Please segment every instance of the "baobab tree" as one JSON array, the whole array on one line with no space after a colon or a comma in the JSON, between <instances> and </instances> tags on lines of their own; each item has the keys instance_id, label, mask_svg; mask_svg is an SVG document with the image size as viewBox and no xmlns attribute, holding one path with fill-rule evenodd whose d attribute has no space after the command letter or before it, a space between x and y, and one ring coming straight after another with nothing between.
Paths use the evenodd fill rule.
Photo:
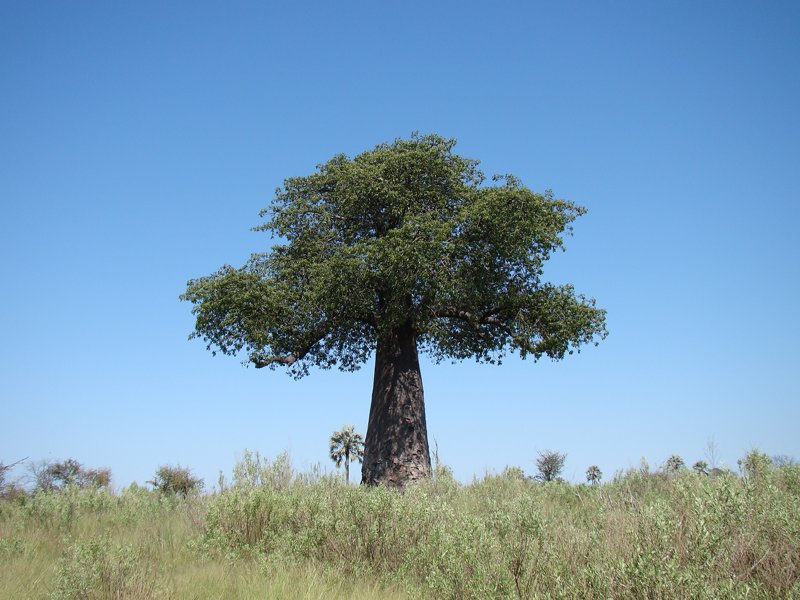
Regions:
<instances>
[{"instance_id":1,"label":"baobab tree","mask_svg":"<svg viewBox=\"0 0 800 600\"><path fill-rule=\"evenodd\" d=\"M242 352L254 367L284 367L294 377L303 377L312 366L355 371L375 353L375 371L362 471L363 483L402 486L430 475L431 465L418 351L427 352L435 361L471 359L497 364L509 351L536 360L546 356L556 360L606 336L604 311L571 287L542 281L543 265L553 252L563 248L563 238L584 209L571 202L531 191L512 175L498 176L487 182L476 161L453 153L455 142L436 135L415 136L380 145L353 158L337 154L310 175L286 179L270 206L260 213L267 221L254 229L270 233L276 243L266 253L256 254L241 268L225 266L212 275L189 281L182 298L192 303L196 320L194 336L204 339L209 349L233 356Z\"/></svg>"},{"instance_id":2,"label":"baobab tree","mask_svg":"<svg viewBox=\"0 0 800 600\"><path fill-rule=\"evenodd\" d=\"M364 443L362 435L356 432L353 425L347 425L338 431L334 432L330 440L330 457L334 462L338 468L344 462L345 472L345 480L348 484L350 480L349 473L349 468L351 460L363 461L363 451Z\"/></svg>"}]
</instances>

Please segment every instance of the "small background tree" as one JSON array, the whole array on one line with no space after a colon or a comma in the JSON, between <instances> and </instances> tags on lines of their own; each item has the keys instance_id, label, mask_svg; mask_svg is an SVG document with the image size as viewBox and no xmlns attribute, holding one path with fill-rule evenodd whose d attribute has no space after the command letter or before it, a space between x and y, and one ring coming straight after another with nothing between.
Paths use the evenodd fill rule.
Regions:
<instances>
[{"instance_id":1,"label":"small background tree","mask_svg":"<svg viewBox=\"0 0 800 600\"><path fill-rule=\"evenodd\" d=\"M703 475L707 475L709 471L709 466L707 462L703 460L698 460L693 464L692 469L699 474Z\"/></svg>"},{"instance_id":2,"label":"small background tree","mask_svg":"<svg viewBox=\"0 0 800 600\"><path fill-rule=\"evenodd\" d=\"M773 455L771 458L773 465L778 468L783 467L797 465L798 463L796 459L792 456L787 455L783 454Z\"/></svg>"},{"instance_id":3,"label":"small background tree","mask_svg":"<svg viewBox=\"0 0 800 600\"><path fill-rule=\"evenodd\" d=\"M25 495L25 491L16 480L9 480L8 476L12 469L26 460L28 459L26 458L7 464L0 461L0 499L12 500Z\"/></svg>"},{"instance_id":4,"label":"small background tree","mask_svg":"<svg viewBox=\"0 0 800 600\"><path fill-rule=\"evenodd\" d=\"M203 480L194 476L189 468L177 466L163 465L158 468L154 476L153 480L146 482L153 486L155 490L165 494L178 495L185 497L191 494L199 493L202 489L203 485Z\"/></svg>"},{"instance_id":5,"label":"small background tree","mask_svg":"<svg viewBox=\"0 0 800 600\"><path fill-rule=\"evenodd\" d=\"M90 488L109 487L111 480L111 471L107 468L92 469L83 467L79 461L70 458L60 462L41 461L30 465L30 469L33 475L35 491L57 491L72 486L83 488Z\"/></svg>"},{"instance_id":6,"label":"small background tree","mask_svg":"<svg viewBox=\"0 0 800 600\"><path fill-rule=\"evenodd\" d=\"M351 460L363 461L364 451L364 440L362 435L356 432L354 425L346 425L340 430L333 433L330 440L330 458L336 465L338 469L344 462L345 472L345 480L349 484L349 466Z\"/></svg>"},{"instance_id":7,"label":"small background tree","mask_svg":"<svg viewBox=\"0 0 800 600\"><path fill-rule=\"evenodd\" d=\"M681 456L677 455L672 455L665 461L663 469L665 473L670 474L676 474L686 468L685 462Z\"/></svg>"},{"instance_id":8,"label":"small background tree","mask_svg":"<svg viewBox=\"0 0 800 600\"><path fill-rule=\"evenodd\" d=\"M534 478L543 482L547 482L556 480L562 472L567 454L548 450L538 452L538 457L536 461L538 475Z\"/></svg>"},{"instance_id":9,"label":"small background tree","mask_svg":"<svg viewBox=\"0 0 800 600\"><path fill-rule=\"evenodd\" d=\"M592 465L586 469L586 475L587 481L593 485L599 483L602 477L602 472L597 465Z\"/></svg>"}]
</instances>

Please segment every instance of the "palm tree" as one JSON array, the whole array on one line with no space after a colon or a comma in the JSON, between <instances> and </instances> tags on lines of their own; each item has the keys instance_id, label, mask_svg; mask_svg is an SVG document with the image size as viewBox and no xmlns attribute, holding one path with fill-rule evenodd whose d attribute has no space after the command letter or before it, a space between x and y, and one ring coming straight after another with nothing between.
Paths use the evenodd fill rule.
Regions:
<instances>
[{"instance_id":1,"label":"palm tree","mask_svg":"<svg viewBox=\"0 0 800 600\"><path fill-rule=\"evenodd\" d=\"M599 483L602 476L602 473L600 469L597 465L593 465L588 467L586 471L586 475L587 481L594 485L595 484Z\"/></svg>"},{"instance_id":2,"label":"palm tree","mask_svg":"<svg viewBox=\"0 0 800 600\"><path fill-rule=\"evenodd\" d=\"M685 462L681 456L677 455L672 455L665 461L664 466L664 471L669 474L676 474L686 468Z\"/></svg>"},{"instance_id":3,"label":"palm tree","mask_svg":"<svg viewBox=\"0 0 800 600\"><path fill-rule=\"evenodd\" d=\"M364 441L362 435L356 432L354 426L348 425L333 433L330 440L330 458L336 465L338 469L344 461L346 482L349 483L349 466L351 460L363 461L364 449Z\"/></svg>"}]
</instances>

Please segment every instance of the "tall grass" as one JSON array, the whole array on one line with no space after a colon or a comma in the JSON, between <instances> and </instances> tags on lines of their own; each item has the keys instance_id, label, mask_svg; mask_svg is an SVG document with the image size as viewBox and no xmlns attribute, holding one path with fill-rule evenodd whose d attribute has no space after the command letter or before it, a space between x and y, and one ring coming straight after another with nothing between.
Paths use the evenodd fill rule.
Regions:
<instances>
[{"instance_id":1,"label":"tall grass","mask_svg":"<svg viewBox=\"0 0 800 600\"><path fill-rule=\"evenodd\" d=\"M765 468L743 479L730 474L712 478L688 471L669 476L635 469L604 485L539 484L513 476L488 477L464 487L446 476L401 492L345 485L338 479L294 474L283 458L273 464L248 454L229 485L214 495L184 498L165 496L140 489L113 495L100 491L70 490L0 504L0 596L12 598L610 598L800 598L800 467Z\"/></svg>"}]
</instances>

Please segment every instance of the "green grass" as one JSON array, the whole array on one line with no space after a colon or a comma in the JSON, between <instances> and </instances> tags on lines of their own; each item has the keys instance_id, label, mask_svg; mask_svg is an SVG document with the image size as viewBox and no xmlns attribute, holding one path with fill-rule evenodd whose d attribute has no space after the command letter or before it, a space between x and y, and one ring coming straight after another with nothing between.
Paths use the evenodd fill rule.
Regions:
<instances>
[{"instance_id":1,"label":"green grass","mask_svg":"<svg viewBox=\"0 0 800 600\"><path fill-rule=\"evenodd\" d=\"M314 477L240 478L219 494L183 499L135 488L119 494L73 489L0 503L0 598L453 598L727 598L800 598L800 467L766 468L744 479L734 476L707 477L686 471L671 477L634 470L605 485L539 484L515 477L488 477L465 487L444 477L400 493L383 488L369 489Z\"/></svg>"},{"instance_id":2,"label":"green grass","mask_svg":"<svg viewBox=\"0 0 800 600\"><path fill-rule=\"evenodd\" d=\"M258 556L235 558L203 550L202 543L204 514L212 498L169 498L144 490L113 495L107 493L73 489L60 493L40 494L21 503L0 502L0 598L98 599L103 598L231 599L235 598L338 599L406 598L375 578L357 579L346 576L325 565L281 563Z\"/></svg>"}]
</instances>

